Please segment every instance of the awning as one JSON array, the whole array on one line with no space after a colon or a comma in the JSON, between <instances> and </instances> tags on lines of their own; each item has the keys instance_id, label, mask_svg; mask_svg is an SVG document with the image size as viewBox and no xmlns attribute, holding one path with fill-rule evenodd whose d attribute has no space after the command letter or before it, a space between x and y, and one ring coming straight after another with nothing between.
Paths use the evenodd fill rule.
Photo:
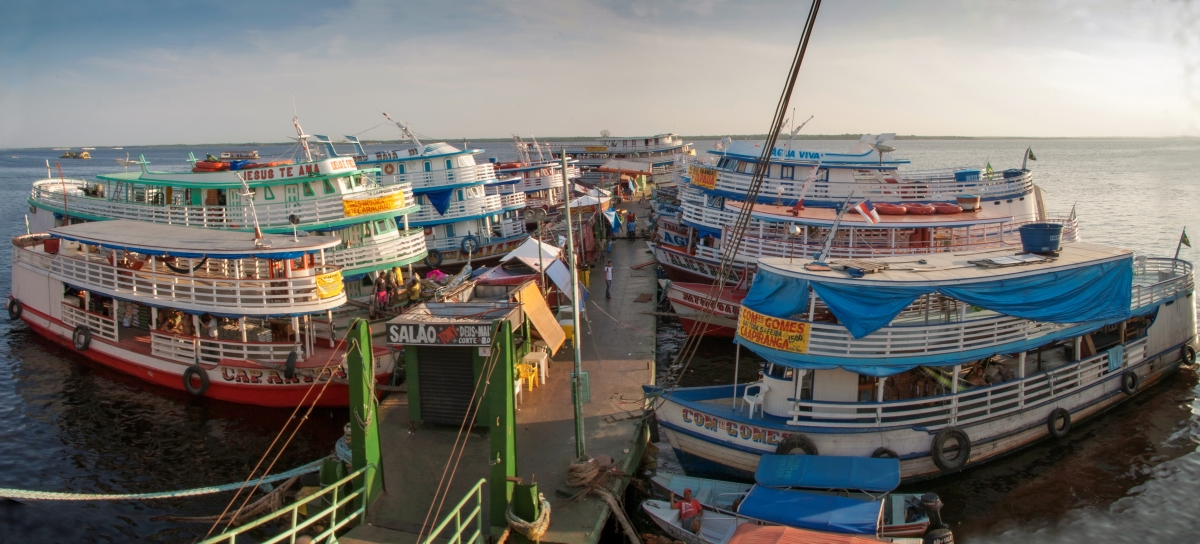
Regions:
<instances>
[{"instance_id":1,"label":"awning","mask_svg":"<svg viewBox=\"0 0 1200 544\"><path fill-rule=\"evenodd\" d=\"M529 281L514 293L514 298L521 304L526 315L529 319L538 335L545 341L550 348L552 354L558 351L565 341L565 334L547 305L545 300L542 296L538 286L535 282Z\"/></svg>"},{"instance_id":2,"label":"awning","mask_svg":"<svg viewBox=\"0 0 1200 544\"><path fill-rule=\"evenodd\" d=\"M751 489L738 508L738 514L762 521L806 529L850 534L877 535L881 524L884 500L870 501L830 495L822 495L800 491L782 490L756 486Z\"/></svg>"},{"instance_id":3,"label":"awning","mask_svg":"<svg viewBox=\"0 0 1200 544\"><path fill-rule=\"evenodd\" d=\"M507 262L516 259L539 273L543 266L548 268L553 261L557 260L562 251L561 248L539 241L531 237L526 239L524 243L503 257L500 262Z\"/></svg>"},{"instance_id":4,"label":"awning","mask_svg":"<svg viewBox=\"0 0 1200 544\"><path fill-rule=\"evenodd\" d=\"M146 255L165 255L189 258L241 259L250 257L281 260L294 258L332 248L342 241L337 237L302 236L294 239L291 235L265 235L256 243L254 233L219 229L208 229L165 224L151 224L129 220L112 220L81 223L50 229L49 234L57 238Z\"/></svg>"},{"instance_id":5,"label":"awning","mask_svg":"<svg viewBox=\"0 0 1200 544\"><path fill-rule=\"evenodd\" d=\"M893 490L900 484L900 466L899 459L816 455L785 455L763 454L755 474L755 480L759 485L776 488L792 487L829 490L850 490L877 493L885 493Z\"/></svg>"}]
</instances>

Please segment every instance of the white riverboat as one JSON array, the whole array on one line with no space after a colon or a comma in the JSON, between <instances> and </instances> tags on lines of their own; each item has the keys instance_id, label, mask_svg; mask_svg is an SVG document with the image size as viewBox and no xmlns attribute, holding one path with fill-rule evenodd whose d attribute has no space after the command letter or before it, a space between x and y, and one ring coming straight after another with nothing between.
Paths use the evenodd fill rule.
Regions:
<instances>
[{"instance_id":1,"label":"white riverboat","mask_svg":"<svg viewBox=\"0 0 1200 544\"><path fill-rule=\"evenodd\" d=\"M488 187L488 194L509 194L520 192L525 193L525 207L522 214L527 224L556 220L563 205L568 200L564 195L564 184L561 160L555 160L548 145L522 141L518 138L514 138L514 144L519 160L512 162L497 162L492 159L497 176L508 183ZM581 174L576 160L568 159L567 178L570 182L579 179Z\"/></svg>"},{"instance_id":2,"label":"white riverboat","mask_svg":"<svg viewBox=\"0 0 1200 544\"><path fill-rule=\"evenodd\" d=\"M677 166L687 154L692 152L692 144L685 142L677 135L669 133L639 137L612 137L605 132L599 140L584 142L551 142L547 144L556 155L565 151L570 158L577 160L582 172L581 182L591 185L599 184L610 179L619 179L620 175L646 176L648 181L657 183L670 184Z\"/></svg>"},{"instance_id":3,"label":"white riverboat","mask_svg":"<svg viewBox=\"0 0 1200 544\"><path fill-rule=\"evenodd\" d=\"M932 253L922 256L828 261L830 266L814 266L809 259L763 258L738 318L737 341L768 361L758 382L747 384L675 389L668 395L648 386L657 399L657 418L688 474L752 476L762 453L808 452L827 455L899 457L904 480L932 477L982 463L1049 436L1065 436L1074 425L1148 389L1182 364L1194 364L1196 325L1192 264L1178 259L1140 257L1127 250L1076 241L1049 256L1024 253L1021 248Z\"/></svg>"},{"instance_id":4,"label":"white riverboat","mask_svg":"<svg viewBox=\"0 0 1200 544\"><path fill-rule=\"evenodd\" d=\"M476 164L475 157L482 149L459 149L444 142L423 144L403 125L397 123L407 138L413 141L413 148L367 153L355 136L347 136L358 153L352 159L361 167L380 169L384 186L410 187L421 209L407 218L408 225L423 229L428 255L422 264L433 268L497 259L519 246L528 236L521 213L525 206L525 193L520 191L502 191L488 188L513 183L517 180L497 178L492 163ZM337 156L332 144L324 136L315 136L326 145L330 156Z\"/></svg>"},{"instance_id":5,"label":"white riverboat","mask_svg":"<svg viewBox=\"0 0 1200 544\"><path fill-rule=\"evenodd\" d=\"M13 238L12 291L7 306L10 318L24 320L35 332L95 362L156 384L219 400L264 406L292 407L304 400L327 406L345 406L349 396L346 383L319 383L346 376L341 361L346 347L323 336L311 317L325 314L346 302L340 267L324 260L328 252L341 244L335 237L276 235L164 225L114 219L56 227L47 232ZM388 357L378 357L375 370L378 380L390 376L392 369ZM323 386L324 393L315 395L314 384Z\"/></svg>"}]
</instances>

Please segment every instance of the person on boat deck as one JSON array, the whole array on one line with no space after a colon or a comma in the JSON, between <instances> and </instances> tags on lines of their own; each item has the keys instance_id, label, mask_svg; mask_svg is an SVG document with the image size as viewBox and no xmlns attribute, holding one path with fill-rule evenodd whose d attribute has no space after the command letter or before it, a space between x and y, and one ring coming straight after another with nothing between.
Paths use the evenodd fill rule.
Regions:
<instances>
[{"instance_id":1,"label":"person on boat deck","mask_svg":"<svg viewBox=\"0 0 1200 544\"><path fill-rule=\"evenodd\" d=\"M210 314L208 314L202 318L202 330L204 335L215 340L218 336L218 329L219 327L217 318Z\"/></svg>"},{"instance_id":2,"label":"person on boat deck","mask_svg":"<svg viewBox=\"0 0 1200 544\"><path fill-rule=\"evenodd\" d=\"M690 488L685 488L683 498L683 500L677 501L674 493L672 492L670 497L672 509L678 509L680 513L681 526L686 530L690 530L693 534L699 534L702 512L702 507L698 500L694 499Z\"/></svg>"},{"instance_id":3,"label":"person on boat deck","mask_svg":"<svg viewBox=\"0 0 1200 544\"><path fill-rule=\"evenodd\" d=\"M175 333L183 333L183 321L181 313L175 310L168 309L164 311L165 315L161 328L164 330Z\"/></svg>"}]
</instances>

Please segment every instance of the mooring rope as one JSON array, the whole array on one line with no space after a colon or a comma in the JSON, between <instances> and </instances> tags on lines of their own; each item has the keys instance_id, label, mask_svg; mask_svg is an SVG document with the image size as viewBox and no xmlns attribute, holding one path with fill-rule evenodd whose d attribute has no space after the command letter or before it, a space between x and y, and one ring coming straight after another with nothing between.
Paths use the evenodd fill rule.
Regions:
<instances>
[{"instance_id":1,"label":"mooring rope","mask_svg":"<svg viewBox=\"0 0 1200 544\"><path fill-rule=\"evenodd\" d=\"M181 490L143 493L115 494L39 491L8 488L0 488L0 498L24 500L73 501L147 500L177 498L204 495L240 489L244 486L244 482L237 482L228 484ZM323 460L319 460L292 470L263 478L261 482L273 482L287 479L319 470Z\"/></svg>"}]
</instances>

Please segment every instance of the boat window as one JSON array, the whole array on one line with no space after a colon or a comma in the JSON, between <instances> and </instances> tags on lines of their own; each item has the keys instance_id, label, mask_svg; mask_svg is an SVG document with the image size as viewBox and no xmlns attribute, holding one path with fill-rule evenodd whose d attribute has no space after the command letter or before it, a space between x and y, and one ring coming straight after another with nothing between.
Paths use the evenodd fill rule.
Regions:
<instances>
[{"instance_id":1,"label":"boat window","mask_svg":"<svg viewBox=\"0 0 1200 544\"><path fill-rule=\"evenodd\" d=\"M747 163L740 161L735 161L734 170L739 173L744 173L746 169Z\"/></svg>"},{"instance_id":2,"label":"boat window","mask_svg":"<svg viewBox=\"0 0 1200 544\"><path fill-rule=\"evenodd\" d=\"M791 380L794 375L794 369L780 365L768 364L764 374L765 374L775 379L784 380Z\"/></svg>"},{"instance_id":3,"label":"boat window","mask_svg":"<svg viewBox=\"0 0 1200 544\"><path fill-rule=\"evenodd\" d=\"M780 175L781 179L794 179L794 166L781 166L781 173Z\"/></svg>"},{"instance_id":4,"label":"boat window","mask_svg":"<svg viewBox=\"0 0 1200 544\"><path fill-rule=\"evenodd\" d=\"M470 166L469 162L468 157L464 156L459 158L459 165L463 167Z\"/></svg>"},{"instance_id":5,"label":"boat window","mask_svg":"<svg viewBox=\"0 0 1200 544\"><path fill-rule=\"evenodd\" d=\"M460 190L457 191L457 200L459 201L463 201L465 200L464 195L464 191L460 189Z\"/></svg>"},{"instance_id":6,"label":"boat window","mask_svg":"<svg viewBox=\"0 0 1200 544\"><path fill-rule=\"evenodd\" d=\"M807 370L801 380L800 400L812 400L813 396L814 372L811 370Z\"/></svg>"},{"instance_id":7,"label":"boat window","mask_svg":"<svg viewBox=\"0 0 1200 544\"><path fill-rule=\"evenodd\" d=\"M382 220L378 220L374 222L375 234L381 234L388 231L386 221Z\"/></svg>"},{"instance_id":8,"label":"boat window","mask_svg":"<svg viewBox=\"0 0 1200 544\"><path fill-rule=\"evenodd\" d=\"M752 175L755 173L757 164L755 163L741 163L744 168L744 173ZM739 170L741 173L743 170Z\"/></svg>"},{"instance_id":9,"label":"boat window","mask_svg":"<svg viewBox=\"0 0 1200 544\"><path fill-rule=\"evenodd\" d=\"M273 192L270 187L264 187L264 199L267 200L271 200L275 199L275 194L274 196Z\"/></svg>"},{"instance_id":10,"label":"boat window","mask_svg":"<svg viewBox=\"0 0 1200 544\"><path fill-rule=\"evenodd\" d=\"M405 174L405 168L404 163L398 163L396 166L397 171L396 169L397 174Z\"/></svg>"},{"instance_id":11,"label":"boat window","mask_svg":"<svg viewBox=\"0 0 1200 544\"><path fill-rule=\"evenodd\" d=\"M336 192L334 187L330 180L326 179L323 182L323 186L324 194L331 194Z\"/></svg>"},{"instance_id":12,"label":"boat window","mask_svg":"<svg viewBox=\"0 0 1200 544\"><path fill-rule=\"evenodd\" d=\"M426 172L430 172L432 168L431 167L431 162L429 161L424 161L423 166L424 164L424 171Z\"/></svg>"},{"instance_id":13,"label":"boat window","mask_svg":"<svg viewBox=\"0 0 1200 544\"><path fill-rule=\"evenodd\" d=\"M309 197L316 196L309 182L302 182L303 190L303 196Z\"/></svg>"},{"instance_id":14,"label":"boat window","mask_svg":"<svg viewBox=\"0 0 1200 544\"><path fill-rule=\"evenodd\" d=\"M352 180L353 184L355 187L359 187L363 185L363 177L362 175L358 175L356 176L352 176Z\"/></svg>"},{"instance_id":15,"label":"boat window","mask_svg":"<svg viewBox=\"0 0 1200 544\"><path fill-rule=\"evenodd\" d=\"M445 162L445 167L448 171L449 170L453 169L453 163L451 159L446 159Z\"/></svg>"},{"instance_id":16,"label":"boat window","mask_svg":"<svg viewBox=\"0 0 1200 544\"><path fill-rule=\"evenodd\" d=\"M452 224L446 224L445 227L446 238L451 238L455 237L455 233L454 228Z\"/></svg>"}]
</instances>

